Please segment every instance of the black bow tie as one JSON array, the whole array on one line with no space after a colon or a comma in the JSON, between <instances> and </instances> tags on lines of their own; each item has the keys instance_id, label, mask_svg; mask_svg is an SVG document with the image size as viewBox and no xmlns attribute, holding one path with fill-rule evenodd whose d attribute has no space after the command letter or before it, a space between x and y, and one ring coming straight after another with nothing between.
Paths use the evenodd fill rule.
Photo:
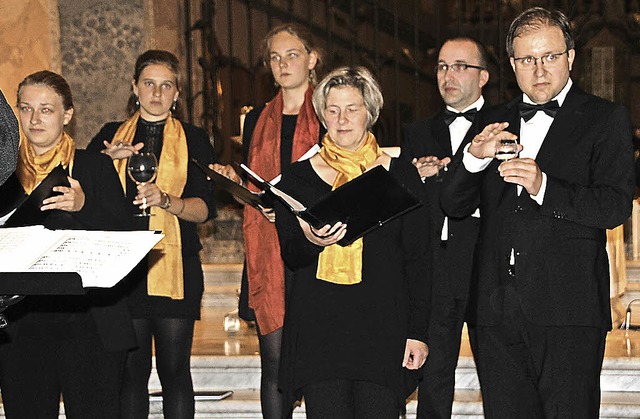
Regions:
<instances>
[{"instance_id":1,"label":"black bow tie","mask_svg":"<svg viewBox=\"0 0 640 419\"><path fill-rule=\"evenodd\" d=\"M459 117L465 117L468 121L473 122L478 110L475 108L469 110L465 112L455 112L445 108L444 115L444 122L448 127L455 119Z\"/></svg>"},{"instance_id":2,"label":"black bow tie","mask_svg":"<svg viewBox=\"0 0 640 419\"><path fill-rule=\"evenodd\" d=\"M519 103L520 116L527 122L539 111L542 111L550 117L554 118L556 114L560 107L557 100L553 100L544 104L537 105L523 102Z\"/></svg>"}]
</instances>

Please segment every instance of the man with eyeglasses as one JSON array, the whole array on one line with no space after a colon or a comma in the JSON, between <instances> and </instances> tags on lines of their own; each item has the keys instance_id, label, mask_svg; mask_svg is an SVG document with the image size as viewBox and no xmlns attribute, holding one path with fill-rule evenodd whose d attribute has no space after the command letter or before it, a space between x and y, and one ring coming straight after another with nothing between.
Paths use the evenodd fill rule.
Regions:
<instances>
[{"instance_id":1,"label":"man with eyeglasses","mask_svg":"<svg viewBox=\"0 0 640 419\"><path fill-rule=\"evenodd\" d=\"M441 202L446 213L452 217L465 216L479 205L482 215L476 258L477 282L473 296L475 312L475 355L482 393L485 418L598 418L600 397L599 381L607 332L612 327L609 300L609 269L606 248L606 229L621 225L631 214L634 185L630 116L624 107L583 92L571 81L570 74L576 55L569 21L561 12L532 7L513 20L507 35L506 47L517 82L523 94L512 101L488 112L482 119L483 129L464 152L463 160L443 192ZM497 141L518 139L519 156L502 162L494 158Z\"/></svg>"},{"instance_id":2,"label":"man with eyeglasses","mask_svg":"<svg viewBox=\"0 0 640 419\"><path fill-rule=\"evenodd\" d=\"M434 116L407 126L400 156L412 161L424 182L424 203L430 207L432 224L430 241L434 263L429 325L429 344L430 352L423 370L423 377L418 394L418 418L451 418L455 383L455 374L470 285L473 254L479 223L478 214L454 220L447 219L441 209L439 200L443 177L448 176L456 161L460 159L462 148L473 138L469 134L480 129L472 129L477 113L486 104L481 93L489 78L485 48L478 42L468 38L454 38L445 42L440 50L435 70L439 90L446 107Z\"/></svg>"}]
</instances>

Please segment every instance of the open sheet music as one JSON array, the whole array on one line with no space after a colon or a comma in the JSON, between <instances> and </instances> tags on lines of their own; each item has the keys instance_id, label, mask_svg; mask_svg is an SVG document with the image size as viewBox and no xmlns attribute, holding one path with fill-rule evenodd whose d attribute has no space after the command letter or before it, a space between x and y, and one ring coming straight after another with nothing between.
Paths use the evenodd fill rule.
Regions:
<instances>
[{"instance_id":1,"label":"open sheet music","mask_svg":"<svg viewBox=\"0 0 640 419\"><path fill-rule=\"evenodd\" d=\"M164 236L151 231L96 231L74 230L49 230L41 226L0 228L0 272L77 272L82 278L83 287L93 287L108 288L113 286L128 274L137 264Z\"/></svg>"},{"instance_id":2,"label":"open sheet music","mask_svg":"<svg viewBox=\"0 0 640 419\"><path fill-rule=\"evenodd\" d=\"M240 166L262 188L284 203L290 211L317 229L321 228L326 225L333 225L339 221L347 225L347 231L345 237L337 243L345 246L387 222L421 205L420 201L415 197L382 166L377 166L339 187L308 207L266 180L263 179L244 164Z\"/></svg>"}]
</instances>

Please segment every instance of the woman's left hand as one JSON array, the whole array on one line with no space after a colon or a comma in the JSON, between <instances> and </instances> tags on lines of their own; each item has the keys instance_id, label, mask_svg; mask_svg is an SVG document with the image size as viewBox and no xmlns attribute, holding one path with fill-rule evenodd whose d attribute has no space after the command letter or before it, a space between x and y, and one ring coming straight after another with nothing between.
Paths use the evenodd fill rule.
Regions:
<instances>
[{"instance_id":1,"label":"woman's left hand","mask_svg":"<svg viewBox=\"0 0 640 419\"><path fill-rule=\"evenodd\" d=\"M63 186L57 186L53 188L53 191L61 193L61 195L57 195L43 200L43 205L41 208L42 211L57 209L69 212L76 212L81 210L85 203L85 194L79 182L71 177L67 177L70 185L69 187Z\"/></svg>"},{"instance_id":2,"label":"woman's left hand","mask_svg":"<svg viewBox=\"0 0 640 419\"><path fill-rule=\"evenodd\" d=\"M140 209L148 208L152 206L159 206L162 200L162 193L158 186L154 183L138 184L137 187L137 194L133 202L134 205L139 205Z\"/></svg>"},{"instance_id":3,"label":"woman's left hand","mask_svg":"<svg viewBox=\"0 0 640 419\"><path fill-rule=\"evenodd\" d=\"M424 342L417 340L411 339L407 339L405 348L404 357L403 361L402 366L410 370L416 370L423 366L427 358L429 351L428 346Z\"/></svg>"},{"instance_id":4,"label":"woman's left hand","mask_svg":"<svg viewBox=\"0 0 640 419\"><path fill-rule=\"evenodd\" d=\"M336 243L345 236L347 225L340 222L338 222L332 226L326 225L320 229L316 229L302 219L298 217L298 221L302 229L305 236L311 243L325 247Z\"/></svg>"}]
</instances>

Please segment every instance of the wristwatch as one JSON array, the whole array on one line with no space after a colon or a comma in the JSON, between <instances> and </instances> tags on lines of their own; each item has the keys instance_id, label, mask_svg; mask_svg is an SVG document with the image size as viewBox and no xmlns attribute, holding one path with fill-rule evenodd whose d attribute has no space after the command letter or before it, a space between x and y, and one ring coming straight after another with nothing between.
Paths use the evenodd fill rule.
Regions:
<instances>
[{"instance_id":1,"label":"wristwatch","mask_svg":"<svg viewBox=\"0 0 640 419\"><path fill-rule=\"evenodd\" d=\"M159 207L165 210L169 209L171 206L172 205L170 197L166 192L162 192L161 202L160 203Z\"/></svg>"}]
</instances>

